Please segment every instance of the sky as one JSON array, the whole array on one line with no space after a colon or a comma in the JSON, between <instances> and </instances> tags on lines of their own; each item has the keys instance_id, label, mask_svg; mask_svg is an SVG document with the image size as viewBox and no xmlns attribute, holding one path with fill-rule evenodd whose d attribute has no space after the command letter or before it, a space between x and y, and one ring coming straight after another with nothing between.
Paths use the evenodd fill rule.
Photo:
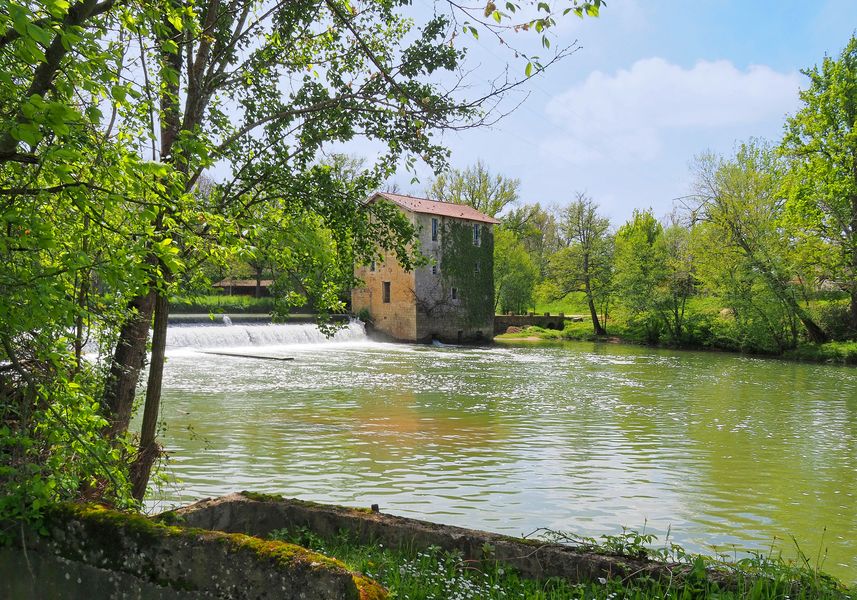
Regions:
<instances>
[{"instance_id":1,"label":"sky","mask_svg":"<svg viewBox=\"0 0 857 600\"><path fill-rule=\"evenodd\" d=\"M451 167L464 168L482 158L493 172L520 179L521 202L563 206L579 191L588 194L617 227L637 209L651 208L660 219L673 211L676 199L689 193L692 178L690 166L695 155L705 151L728 154L738 142L755 136L778 142L786 117L800 109L798 91L807 81L799 71L819 63L826 54L837 56L857 27L857 0L608 0L598 19L580 19L569 15L556 27L553 47L578 41L580 50L526 83L527 98L523 105L491 128L444 134L442 141L451 149ZM497 73L509 60L497 42L482 36L468 58L480 73ZM431 172L424 168L416 185L405 174L395 179L403 192L424 195ZM523 70L523 64L512 64L510 68Z\"/></svg>"}]
</instances>

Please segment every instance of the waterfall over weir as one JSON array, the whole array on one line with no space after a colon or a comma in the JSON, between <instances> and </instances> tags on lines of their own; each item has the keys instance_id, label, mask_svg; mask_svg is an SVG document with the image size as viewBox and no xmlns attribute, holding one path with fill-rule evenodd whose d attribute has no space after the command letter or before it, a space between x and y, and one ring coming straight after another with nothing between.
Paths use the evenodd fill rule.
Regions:
<instances>
[{"instance_id":1,"label":"waterfall over weir","mask_svg":"<svg viewBox=\"0 0 857 600\"><path fill-rule=\"evenodd\" d=\"M328 337L313 324L309 323L267 324L239 324L171 325L167 331L167 348L220 348L258 346L317 344L344 342L364 342L369 341L366 335L364 324L354 319L336 331L335 335Z\"/></svg>"}]
</instances>

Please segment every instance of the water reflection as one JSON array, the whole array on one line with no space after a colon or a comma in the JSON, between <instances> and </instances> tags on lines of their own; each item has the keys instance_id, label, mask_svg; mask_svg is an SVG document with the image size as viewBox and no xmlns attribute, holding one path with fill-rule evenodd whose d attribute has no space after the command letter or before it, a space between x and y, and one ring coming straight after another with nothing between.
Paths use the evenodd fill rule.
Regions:
<instances>
[{"instance_id":1,"label":"water reflection","mask_svg":"<svg viewBox=\"0 0 857 600\"><path fill-rule=\"evenodd\" d=\"M172 352L166 373L164 408L171 471L183 482L152 494L152 501L181 502L242 489L277 492L308 499L366 506L377 502L388 512L519 534L544 526L593 536L616 531L623 525L663 533L670 527L674 538L692 549L712 551L708 545L767 548L773 537L794 536L812 557L824 543L830 555L824 567L847 580L857 580L857 512L857 374L856 370L700 353L676 353L624 346L582 344L513 348L462 349L374 344L359 341L330 344L309 344L256 349L295 356L291 364L214 356L187 351Z\"/></svg>"}]
</instances>

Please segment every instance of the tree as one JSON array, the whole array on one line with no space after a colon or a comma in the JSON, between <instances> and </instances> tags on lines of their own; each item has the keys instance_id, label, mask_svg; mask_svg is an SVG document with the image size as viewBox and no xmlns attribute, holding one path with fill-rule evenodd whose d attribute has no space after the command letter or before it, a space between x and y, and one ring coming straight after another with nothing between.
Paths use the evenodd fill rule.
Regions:
<instances>
[{"instance_id":1,"label":"tree","mask_svg":"<svg viewBox=\"0 0 857 600\"><path fill-rule=\"evenodd\" d=\"M494 231L494 311L523 313L532 303L534 287L538 277L538 270L523 245L517 238L514 233L498 226Z\"/></svg>"},{"instance_id":2,"label":"tree","mask_svg":"<svg viewBox=\"0 0 857 600\"><path fill-rule=\"evenodd\" d=\"M0 278L0 418L0 518L36 514L47 501L87 496L121 504L129 502L129 474L135 498L142 498L153 460L170 293L200 265L236 255L250 243L245 232L267 213L262 207L282 207L292 223L309 223L338 258L372 256L378 244L409 262L414 231L397 211L361 205L362 199L401 163L412 165L415 156L440 166L447 152L431 138L440 131L484 124L495 99L517 82L502 80L480 97L462 101L438 86L440 72L456 71L464 54L451 40L461 15L470 34L482 30L498 36L520 25L495 7L487 23L452 6L412 30L402 2L366 2L359 7L337 0L279 2L148 0L133 4L94 0L34 3L0 0L0 108L0 170L2 174L0 248L6 266ZM331 145L360 135L379 140L387 147L358 185L342 185L317 158ZM144 415L136 451L129 451L127 431L151 331L152 337ZM541 33L555 22L550 8L533 3L527 24ZM331 281L314 258L300 264L304 283L320 275L319 289ZM200 179L215 163L227 174L205 193L198 193ZM569 52L564 48L545 64L527 56L527 76ZM579 14L597 12L601 0L568 5ZM101 348L95 363L81 359L87 342Z\"/></svg>"},{"instance_id":3,"label":"tree","mask_svg":"<svg viewBox=\"0 0 857 600\"><path fill-rule=\"evenodd\" d=\"M123 72L122 42L107 31L118 26L115 2L74 2L25 3L4 1L0 13L0 104L3 116L0 120L0 252L5 264L0 280L0 456L0 518L34 516L48 501L86 496L126 506L130 501L124 440L104 439L108 422L98 401L103 392L104 363L82 358L86 347L107 348L115 341L115 324L126 318L123 303L149 282L151 265L138 259L144 253L160 254L164 246L150 247L151 238L139 207L154 198L162 167L146 162L116 131L116 109L125 88L118 81Z\"/></svg>"},{"instance_id":4,"label":"tree","mask_svg":"<svg viewBox=\"0 0 857 600\"><path fill-rule=\"evenodd\" d=\"M606 329L599 319L599 314L595 304L607 303L612 259L612 240L609 234L609 219L598 214L598 205L583 193L577 193L576 199L560 213L558 228L567 245L551 258L551 268L552 278L558 283L560 296L564 296L573 291L583 291L586 298L595 335L606 335Z\"/></svg>"},{"instance_id":5,"label":"tree","mask_svg":"<svg viewBox=\"0 0 857 600\"><path fill-rule=\"evenodd\" d=\"M664 327L673 341L681 342L685 333L687 301L693 293L696 285L694 261L691 242L691 230L675 223L665 229L650 211L635 211L632 218L617 231L615 238L614 282L617 295L632 318L642 322L646 331L646 337L654 343L659 337Z\"/></svg>"},{"instance_id":6,"label":"tree","mask_svg":"<svg viewBox=\"0 0 857 600\"><path fill-rule=\"evenodd\" d=\"M664 248L659 242L663 235L663 227L654 216L651 210L641 211L635 209L632 218L616 231L615 246L614 283L617 295L633 320L641 321L645 328L647 340L654 342L659 338L662 324L655 305L655 292L660 282L666 275Z\"/></svg>"},{"instance_id":7,"label":"tree","mask_svg":"<svg viewBox=\"0 0 857 600\"><path fill-rule=\"evenodd\" d=\"M125 112L125 120L160 146L154 157L170 168L162 205L152 212L151 223L156 240L179 250L182 263L199 261L200 238L211 238L211 221L244 222L260 207L272 202L288 202L287 214L318 214L335 237L335 246L369 253L368 238L355 247L347 239L361 220L374 238L400 250L402 262L409 262L407 244L393 239L413 235L402 219L389 212L382 216L377 205L362 206L369 182L376 187L405 153L437 163L446 153L430 140L430 132L479 120L472 106L465 106L425 80L433 71L455 69L463 51L442 42L447 35L449 20L441 14L430 19L407 47L408 25L392 4L370 1L357 12L339 0L309 0L271 5L269 17L256 17L252 3L237 0L228 11L221 9L219 0L209 0L196 11L187 11L182 3L169 4L167 17L141 19L140 67L155 65L138 94L156 100ZM158 449L154 438L163 369L169 288L182 265L171 265L150 253L146 259L158 270L147 289L132 300L137 311L121 330L105 396L118 433L125 430L140 370L150 315L154 313L153 337L138 457L132 473L135 497L141 498ZM388 151L358 186L338 186L330 169L313 163L325 145L362 135L384 142ZM200 206L189 193L197 178L215 161L225 162L232 172L208 205ZM282 78L291 79L288 91L283 89ZM207 214L199 225L200 208Z\"/></svg>"},{"instance_id":8,"label":"tree","mask_svg":"<svg viewBox=\"0 0 857 600\"><path fill-rule=\"evenodd\" d=\"M551 255L560 249L561 243L557 228L556 218L552 211L546 210L538 203L530 205L526 205L508 210L501 218L503 228L514 233L524 246L526 250L538 268L540 278L547 276L548 260Z\"/></svg>"},{"instance_id":9,"label":"tree","mask_svg":"<svg viewBox=\"0 0 857 600\"><path fill-rule=\"evenodd\" d=\"M812 254L807 261L815 266L817 279L831 281L850 296L850 329L857 333L857 39L853 35L838 57L825 57L821 65L802 72L809 78L809 87L799 93L803 106L794 116L788 119L781 149L790 159L790 169L785 184L788 201L788 216L795 226L789 228L808 245L817 246L816 238L826 248Z\"/></svg>"},{"instance_id":10,"label":"tree","mask_svg":"<svg viewBox=\"0 0 857 600\"><path fill-rule=\"evenodd\" d=\"M800 295L793 282L796 272L793 257L792 241L782 230L783 204L778 194L781 185L783 166L769 147L759 142L751 141L740 146L734 157L725 158L706 153L698 157L695 167L695 206L691 207L692 219L708 223L718 231L721 249L729 248L747 264L741 269L761 282L787 313L801 322L810 341L818 343L827 341L827 336L799 303Z\"/></svg>"},{"instance_id":11,"label":"tree","mask_svg":"<svg viewBox=\"0 0 857 600\"><path fill-rule=\"evenodd\" d=\"M519 179L509 179L499 174L493 175L486 164L479 159L476 164L463 170L453 169L437 176L430 186L428 193L429 197L439 201L468 205L489 216L495 217L507 206L518 201Z\"/></svg>"}]
</instances>

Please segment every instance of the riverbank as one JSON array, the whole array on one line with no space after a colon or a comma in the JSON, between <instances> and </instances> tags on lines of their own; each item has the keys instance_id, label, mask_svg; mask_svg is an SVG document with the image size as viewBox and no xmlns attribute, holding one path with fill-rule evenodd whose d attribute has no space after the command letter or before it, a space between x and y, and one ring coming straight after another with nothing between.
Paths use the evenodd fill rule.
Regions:
<instances>
[{"instance_id":1,"label":"riverbank","mask_svg":"<svg viewBox=\"0 0 857 600\"><path fill-rule=\"evenodd\" d=\"M200 502L149 518L89 504L59 504L45 507L38 534L27 525L10 525L11 543L0 547L0 595L30 600L51 597L78 599L125 596L129 589L146 598L269 598L343 600L401 598L412 600L498 600L502 599L563 600L573 599L697 600L850 600L852 591L805 560L790 562L769 554L729 560L690 554L668 542L657 548L657 537L631 531L597 540L547 531L537 537L517 538L384 514L377 510L321 504L265 494L245 492Z\"/></svg>"},{"instance_id":2,"label":"riverbank","mask_svg":"<svg viewBox=\"0 0 857 600\"><path fill-rule=\"evenodd\" d=\"M506 598L544 600L580 598L590 600L635 599L770 600L783 598L845 600L850 597L850 590L806 561L787 561L772 553L744 557L718 558L692 554L666 540L660 544L656 536L628 530L596 539L543 530L522 538L380 513L377 506L366 509L308 502L274 495L243 492L211 500L204 500L162 515L160 519L181 525L250 535L297 545L340 561L347 569L386 587L390 598L407 598L411 600L471 599L488 600Z\"/></svg>"},{"instance_id":3,"label":"riverbank","mask_svg":"<svg viewBox=\"0 0 857 600\"><path fill-rule=\"evenodd\" d=\"M563 330L546 329L539 327L527 327L515 332L501 334L494 337L494 342L526 342L530 343L545 341L585 341L634 345L676 350L707 351L721 353L731 353L749 356L815 363L857 366L857 342L831 342L820 344L801 343L797 348L781 353L743 352L739 349L732 347L712 345L666 343L654 343L645 340L625 328L611 329L606 336L596 336L592 331L592 325L588 322L567 322Z\"/></svg>"},{"instance_id":4,"label":"riverbank","mask_svg":"<svg viewBox=\"0 0 857 600\"><path fill-rule=\"evenodd\" d=\"M774 557L754 557L740 561L717 561L709 557L683 553L680 548L667 546L678 561L670 561L669 568L675 571L675 578L666 581L649 578L605 577L586 582L574 582L557 577L539 580L523 577L518 571L490 558L479 560L465 558L460 552L446 551L436 546L424 548L388 548L378 544L362 544L343 531L332 537L322 537L305 528L292 530L284 529L273 532L270 538L298 545L340 561L349 569L377 582L389 590L389 597L422 600L454 598L487 600L512 598L526 600L614 600L618 598L633 600L683 600L690 598L701 600L845 600L851 598L851 592L833 579L808 567L794 565ZM629 545L611 548L597 547L608 557L623 552L640 552L655 556L658 552ZM650 539L635 532L627 532L627 539L637 538Z\"/></svg>"}]
</instances>

